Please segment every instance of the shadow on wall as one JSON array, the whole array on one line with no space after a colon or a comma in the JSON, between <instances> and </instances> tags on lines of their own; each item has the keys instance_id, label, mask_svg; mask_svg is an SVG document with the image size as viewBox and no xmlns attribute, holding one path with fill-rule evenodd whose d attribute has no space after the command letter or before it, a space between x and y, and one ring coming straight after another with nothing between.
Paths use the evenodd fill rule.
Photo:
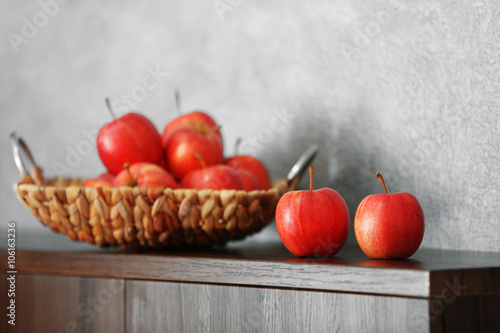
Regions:
<instances>
[{"instance_id":1,"label":"shadow on wall","mask_svg":"<svg viewBox=\"0 0 500 333\"><path fill-rule=\"evenodd\" d=\"M368 195L378 193L383 193L381 185L374 175L376 171L387 172L389 180L397 176L398 154L387 147L390 135L382 134L378 131L376 121L367 123L366 119L373 119L375 116L365 117L371 111L360 108L349 110L334 110L326 111L323 106L309 106L296 115L286 132L286 138L279 138L271 148L263 151L261 157L267 161L273 175L281 176L288 171L298 158L312 143L320 147L319 153L313 163L315 170L314 189L325 187L332 188L341 194L346 202L349 209L351 224L348 243L355 243L353 224L354 216L359 203ZM405 188L394 188L394 192L410 191L406 188L413 188L409 183L414 182L413 178L407 178L397 185ZM307 189L309 185L309 176L306 171L299 184L298 189ZM405 144L402 142L394 144Z\"/></svg>"}]
</instances>

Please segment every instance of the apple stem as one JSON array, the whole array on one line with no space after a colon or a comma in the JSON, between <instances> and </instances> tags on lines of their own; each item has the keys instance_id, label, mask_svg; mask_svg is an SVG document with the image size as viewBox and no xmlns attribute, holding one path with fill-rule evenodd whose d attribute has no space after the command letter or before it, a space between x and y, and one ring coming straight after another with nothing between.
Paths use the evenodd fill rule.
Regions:
<instances>
[{"instance_id":1,"label":"apple stem","mask_svg":"<svg viewBox=\"0 0 500 333\"><path fill-rule=\"evenodd\" d=\"M386 187L385 182L382 175L381 176L380 172L376 172L375 176L378 178L381 183L384 190L385 194L388 194L387 188Z\"/></svg>"},{"instance_id":2,"label":"apple stem","mask_svg":"<svg viewBox=\"0 0 500 333\"><path fill-rule=\"evenodd\" d=\"M137 183L138 185L136 178L135 180L130 170L130 164L125 162L124 167L127 171L129 175L129 176L133 182L133 186L137 186Z\"/></svg>"},{"instance_id":3,"label":"apple stem","mask_svg":"<svg viewBox=\"0 0 500 333\"><path fill-rule=\"evenodd\" d=\"M199 160L202 167L204 169L206 168L206 164L202 156L197 152L194 153L195 155L198 159Z\"/></svg>"},{"instance_id":4,"label":"apple stem","mask_svg":"<svg viewBox=\"0 0 500 333\"><path fill-rule=\"evenodd\" d=\"M309 165L310 181L310 185L309 190L311 191L313 190L314 180L314 167L311 165Z\"/></svg>"},{"instance_id":5,"label":"apple stem","mask_svg":"<svg viewBox=\"0 0 500 333\"><path fill-rule=\"evenodd\" d=\"M177 113L179 116L182 115L181 104L181 97L179 88L175 88L174 92L175 100L175 105Z\"/></svg>"},{"instance_id":6,"label":"apple stem","mask_svg":"<svg viewBox=\"0 0 500 333\"><path fill-rule=\"evenodd\" d=\"M240 137L238 137L235 142L234 146L234 150L233 155L236 156L239 154L239 148L242 142L242 138Z\"/></svg>"},{"instance_id":7,"label":"apple stem","mask_svg":"<svg viewBox=\"0 0 500 333\"><path fill-rule=\"evenodd\" d=\"M107 107L114 121L116 119L116 115L115 115L111 106L111 104L109 98L107 98L105 99Z\"/></svg>"}]
</instances>

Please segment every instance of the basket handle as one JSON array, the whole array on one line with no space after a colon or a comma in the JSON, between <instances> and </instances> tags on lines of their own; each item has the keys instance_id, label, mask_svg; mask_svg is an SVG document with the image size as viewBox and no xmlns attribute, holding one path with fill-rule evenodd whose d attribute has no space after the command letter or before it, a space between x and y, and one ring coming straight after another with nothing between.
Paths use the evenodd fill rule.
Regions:
<instances>
[{"instance_id":1,"label":"basket handle","mask_svg":"<svg viewBox=\"0 0 500 333\"><path fill-rule=\"evenodd\" d=\"M23 139L17 136L16 132L12 132L10 135L10 143L15 163L22 179L29 178L31 177L35 184L42 186L45 182L41 170L36 164L30 151ZM292 167L287 176L289 184L296 183L299 181L305 171L317 155L319 148L318 146L313 144L306 150ZM29 161L31 168L28 168L25 164L25 161ZM32 172L27 171L31 169Z\"/></svg>"},{"instance_id":2,"label":"basket handle","mask_svg":"<svg viewBox=\"0 0 500 333\"><path fill-rule=\"evenodd\" d=\"M42 175L42 170L37 166L33 157L27 145L23 139L17 136L16 132L12 132L10 135L10 143L15 163L18 170L20 174L22 181L32 181L36 184L40 186L44 185L45 181ZM28 161L29 166L25 165Z\"/></svg>"},{"instance_id":3,"label":"basket handle","mask_svg":"<svg viewBox=\"0 0 500 333\"><path fill-rule=\"evenodd\" d=\"M319 148L318 146L314 144L308 147L308 148L301 156L294 165L288 174L287 177L289 184L298 182L309 165L311 164L318 152Z\"/></svg>"}]
</instances>

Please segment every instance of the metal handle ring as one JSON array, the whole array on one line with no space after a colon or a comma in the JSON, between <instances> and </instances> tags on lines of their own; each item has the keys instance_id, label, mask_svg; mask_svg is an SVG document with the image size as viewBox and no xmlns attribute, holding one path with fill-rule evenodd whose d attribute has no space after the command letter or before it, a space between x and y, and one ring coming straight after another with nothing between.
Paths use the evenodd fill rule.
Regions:
<instances>
[{"instance_id":1,"label":"metal handle ring","mask_svg":"<svg viewBox=\"0 0 500 333\"><path fill-rule=\"evenodd\" d=\"M10 135L10 143L15 163L18 170L21 176L29 176L31 173L31 171L36 164L32 155L29 149L23 139L17 136L16 132L12 132ZM26 165L26 160L31 164L29 168Z\"/></svg>"},{"instance_id":2,"label":"metal handle ring","mask_svg":"<svg viewBox=\"0 0 500 333\"><path fill-rule=\"evenodd\" d=\"M318 146L313 144L313 145L309 146L307 150L305 151L294 165L290 171L287 176L288 181L290 182L296 179L300 179L300 178L311 163L314 159L318 152L319 148Z\"/></svg>"}]
</instances>

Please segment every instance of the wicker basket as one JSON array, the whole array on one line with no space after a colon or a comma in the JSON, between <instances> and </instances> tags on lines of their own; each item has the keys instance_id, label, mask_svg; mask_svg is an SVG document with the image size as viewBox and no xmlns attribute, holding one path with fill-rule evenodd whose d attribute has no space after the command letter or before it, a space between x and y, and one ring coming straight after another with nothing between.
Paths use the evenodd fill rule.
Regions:
<instances>
[{"instance_id":1,"label":"wicker basket","mask_svg":"<svg viewBox=\"0 0 500 333\"><path fill-rule=\"evenodd\" d=\"M18 197L44 225L48 226L52 231L63 233L74 241L83 241L103 247L108 246L119 246L123 248L166 248L174 246L186 246L205 247L213 244L222 245L229 240L241 239L260 230L273 219L276 205L280 197L292 187L286 179L280 180L270 190L249 192L232 190L204 190L130 187L108 188L81 187L78 180L57 179L47 181L46 185L40 186L29 180L22 181L13 185Z\"/></svg>"},{"instance_id":2,"label":"wicker basket","mask_svg":"<svg viewBox=\"0 0 500 333\"><path fill-rule=\"evenodd\" d=\"M274 183L271 189L248 192L232 190L206 190L128 187L108 188L81 187L81 180L57 179L44 179L41 170L36 165L24 142L12 135L11 142L17 142L17 154L20 146L33 165L31 173L27 176L21 176L22 180L14 185L14 189L20 201L26 205L39 220L53 231L63 233L74 241L83 241L103 247L116 246L123 248L134 248L207 247L215 244L224 245L227 241L241 239L260 230L273 220L276 206L281 196L286 192L294 189L301 174L296 172L296 177L281 179ZM13 151L17 164L16 151L13 144Z\"/></svg>"}]
</instances>

